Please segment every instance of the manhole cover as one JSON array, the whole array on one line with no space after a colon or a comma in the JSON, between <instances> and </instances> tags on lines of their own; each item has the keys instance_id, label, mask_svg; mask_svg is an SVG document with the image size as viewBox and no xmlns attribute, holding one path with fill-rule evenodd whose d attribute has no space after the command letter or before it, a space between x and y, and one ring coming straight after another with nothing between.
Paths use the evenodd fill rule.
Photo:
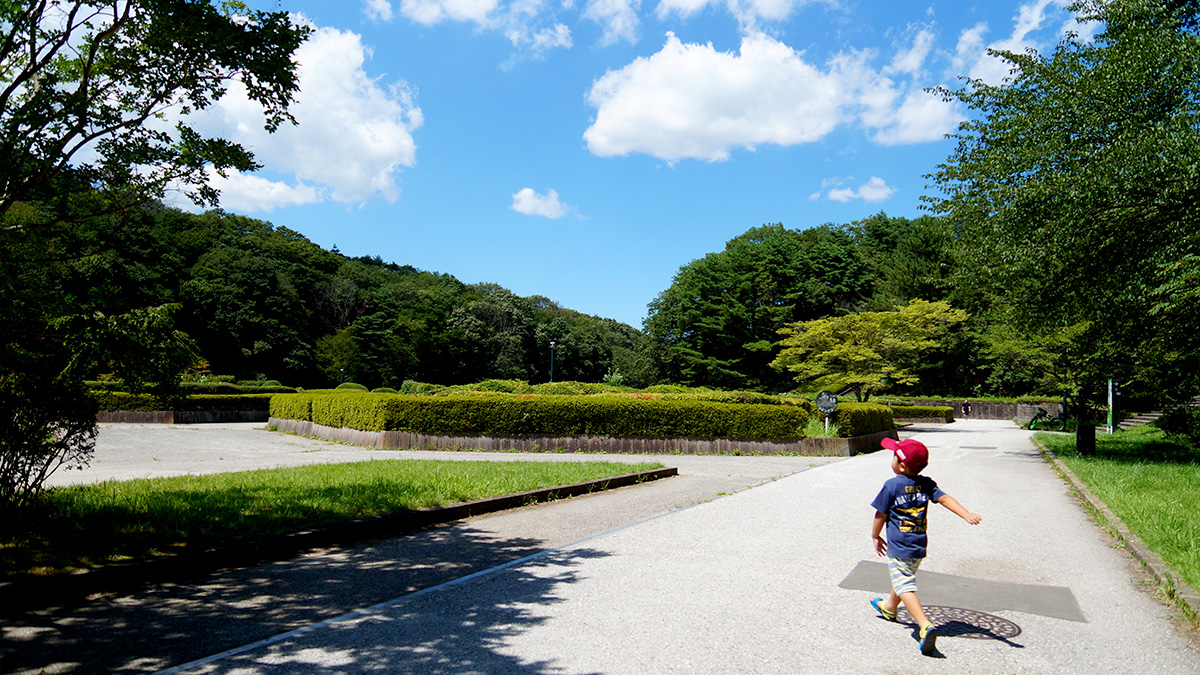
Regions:
<instances>
[{"instance_id":1,"label":"manhole cover","mask_svg":"<svg viewBox=\"0 0 1200 675\"><path fill-rule=\"evenodd\" d=\"M939 635L945 637L960 637L976 639L994 639L1005 640L1017 637L1021 634L1021 628L1013 622L998 616L970 609L931 605L922 607L931 622L938 626ZM914 623L909 613L901 606L897 618L899 622Z\"/></svg>"}]
</instances>

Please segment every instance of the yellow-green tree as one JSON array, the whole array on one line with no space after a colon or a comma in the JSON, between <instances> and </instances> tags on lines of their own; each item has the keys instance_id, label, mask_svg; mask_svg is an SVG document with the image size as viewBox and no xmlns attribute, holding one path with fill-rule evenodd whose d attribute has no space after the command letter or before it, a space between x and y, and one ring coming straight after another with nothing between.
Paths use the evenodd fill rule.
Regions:
<instances>
[{"instance_id":1,"label":"yellow-green tree","mask_svg":"<svg viewBox=\"0 0 1200 675\"><path fill-rule=\"evenodd\" d=\"M852 388L858 401L867 401L871 395L888 384L914 384L918 380L912 370L926 350L936 349L951 325L967 320L968 314L942 301L934 302L916 299L891 311L865 312L789 324L778 332L785 337L778 343L782 349L771 365L777 369L790 371L796 381L824 388Z\"/></svg>"}]
</instances>

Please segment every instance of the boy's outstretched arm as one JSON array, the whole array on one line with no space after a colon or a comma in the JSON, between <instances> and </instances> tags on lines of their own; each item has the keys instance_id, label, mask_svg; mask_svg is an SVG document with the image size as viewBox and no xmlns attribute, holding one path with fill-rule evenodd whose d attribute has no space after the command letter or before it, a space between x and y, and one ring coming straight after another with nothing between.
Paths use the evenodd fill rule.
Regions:
<instances>
[{"instance_id":1,"label":"boy's outstretched arm","mask_svg":"<svg viewBox=\"0 0 1200 675\"><path fill-rule=\"evenodd\" d=\"M883 528L887 521L886 515L877 511L873 522L872 531L872 537L876 554L883 557L886 553L886 542L882 535Z\"/></svg>"},{"instance_id":2,"label":"boy's outstretched arm","mask_svg":"<svg viewBox=\"0 0 1200 675\"><path fill-rule=\"evenodd\" d=\"M943 494L936 502L944 506L970 524L975 525L981 523L982 517L969 511L964 507L953 497L947 494Z\"/></svg>"}]
</instances>

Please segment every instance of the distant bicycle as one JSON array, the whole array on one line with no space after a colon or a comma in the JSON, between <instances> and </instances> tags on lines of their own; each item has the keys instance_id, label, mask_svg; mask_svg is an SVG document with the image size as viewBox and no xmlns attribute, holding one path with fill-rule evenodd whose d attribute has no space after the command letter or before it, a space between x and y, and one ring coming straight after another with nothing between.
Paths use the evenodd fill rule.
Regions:
<instances>
[{"instance_id":1,"label":"distant bicycle","mask_svg":"<svg viewBox=\"0 0 1200 675\"><path fill-rule=\"evenodd\" d=\"M1066 419L1061 413L1055 416L1050 416L1046 410L1039 407L1036 415L1028 422L1028 429L1033 430L1038 428L1047 429L1055 431L1063 431L1066 426Z\"/></svg>"}]
</instances>

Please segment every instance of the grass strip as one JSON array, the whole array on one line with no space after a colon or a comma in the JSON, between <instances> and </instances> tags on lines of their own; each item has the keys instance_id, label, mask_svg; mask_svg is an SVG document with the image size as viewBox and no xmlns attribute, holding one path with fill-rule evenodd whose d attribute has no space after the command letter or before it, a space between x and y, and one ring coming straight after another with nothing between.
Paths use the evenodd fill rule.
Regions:
<instances>
[{"instance_id":1,"label":"grass strip","mask_svg":"<svg viewBox=\"0 0 1200 675\"><path fill-rule=\"evenodd\" d=\"M22 572L52 573L246 541L354 520L662 468L658 463L629 464L602 462L488 462L440 460L379 460L373 461L170 478L117 481L55 489L45 495L37 510L0 539L0 568L5 575Z\"/></svg>"},{"instance_id":2,"label":"grass strip","mask_svg":"<svg viewBox=\"0 0 1200 675\"><path fill-rule=\"evenodd\" d=\"M1200 489L1200 451L1180 441L1168 438L1161 430L1151 426L1142 426L1108 435L1098 433L1096 454L1080 455L1075 452L1073 435L1040 434L1038 440L1057 455L1076 476L1124 522L1126 526L1180 575L1191 587L1200 589Z\"/></svg>"}]
</instances>

